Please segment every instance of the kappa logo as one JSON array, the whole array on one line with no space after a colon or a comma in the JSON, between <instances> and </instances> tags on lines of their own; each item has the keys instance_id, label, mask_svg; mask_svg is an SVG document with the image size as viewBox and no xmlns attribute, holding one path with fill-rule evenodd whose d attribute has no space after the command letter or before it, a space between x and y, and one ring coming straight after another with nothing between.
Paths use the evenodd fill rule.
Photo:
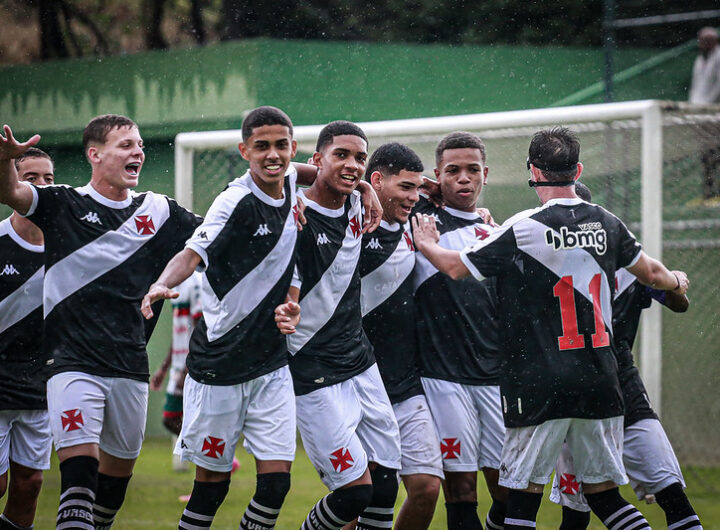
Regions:
<instances>
[{"instance_id":1,"label":"kappa logo","mask_svg":"<svg viewBox=\"0 0 720 530\"><path fill-rule=\"evenodd\" d=\"M203 231L202 231L198 233L198 237L202 239L208 240L208 237L207 232Z\"/></svg>"},{"instance_id":2,"label":"kappa logo","mask_svg":"<svg viewBox=\"0 0 720 530\"><path fill-rule=\"evenodd\" d=\"M0 276L7 275L18 275L20 274L13 264L6 264L2 271L0 271Z\"/></svg>"},{"instance_id":3,"label":"kappa logo","mask_svg":"<svg viewBox=\"0 0 720 530\"><path fill-rule=\"evenodd\" d=\"M334 468L336 472L340 473L349 468L355 463L348 449L341 446L341 448L331 453L330 461Z\"/></svg>"},{"instance_id":4,"label":"kappa logo","mask_svg":"<svg viewBox=\"0 0 720 530\"><path fill-rule=\"evenodd\" d=\"M97 213L95 212L89 212L80 219L91 223L103 225Z\"/></svg>"},{"instance_id":5,"label":"kappa logo","mask_svg":"<svg viewBox=\"0 0 720 530\"><path fill-rule=\"evenodd\" d=\"M223 455L225 446L225 441L222 439L210 436L209 436L204 439L202 449L203 454L210 458L218 458Z\"/></svg>"},{"instance_id":6,"label":"kappa logo","mask_svg":"<svg viewBox=\"0 0 720 530\"><path fill-rule=\"evenodd\" d=\"M139 215L135 217L135 221L136 227L138 234L143 235L151 235L155 233L155 228L154 224L150 215Z\"/></svg>"},{"instance_id":7,"label":"kappa logo","mask_svg":"<svg viewBox=\"0 0 720 530\"><path fill-rule=\"evenodd\" d=\"M443 459L456 459L460 456L461 450L461 443L455 438L444 438L441 443L441 451Z\"/></svg>"},{"instance_id":8,"label":"kappa logo","mask_svg":"<svg viewBox=\"0 0 720 530\"><path fill-rule=\"evenodd\" d=\"M377 238L371 238L371 239L368 243L365 248L373 249L374 250L380 249L384 248L382 246L379 242Z\"/></svg>"},{"instance_id":9,"label":"kappa logo","mask_svg":"<svg viewBox=\"0 0 720 530\"><path fill-rule=\"evenodd\" d=\"M443 224L439 217L440 216L436 213L432 213L434 214L430 214L435 220L436 224Z\"/></svg>"},{"instance_id":10,"label":"kappa logo","mask_svg":"<svg viewBox=\"0 0 720 530\"><path fill-rule=\"evenodd\" d=\"M272 233L270 229L268 228L267 224L260 224L259 226L253 235L254 236L264 236L268 235Z\"/></svg>"},{"instance_id":11,"label":"kappa logo","mask_svg":"<svg viewBox=\"0 0 720 530\"><path fill-rule=\"evenodd\" d=\"M587 223L580 226L580 231L570 231L567 226L562 226L558 235L551 229L546 229L545 234L546 244L552 247L555 251L579 248L590 248L595 250L599 255L603 255L607 249L607 234L600 223Z\"/></svg>"},{"instance_id":12,"label":"kappa logo","mask_svg":"<svg viewBox=\"0 0 720 530\"><path fill-rule=\"evenodd\" d=\"M61 412L61 421L62 427L65 432L69 432L79 430L84 423L82 412L78 409L72 409Z\"/></svg>"},{"instance_id":13,"label":"kappa logo","mask_svg":"<svg viewBox=\"0 0 720 530\"><path fill-rule=\"evenodd\" d=\"M320 233L317 238L317 246L330 243L329 239L325 233Z\"/></svg>"},{"instance_id":14,"label":"kappa logo","mask_svg":"<svg viewBox=\"0 0 720 530\"><path fill-rule=\"evenodd\" d=\"M576 476L572 474L567 473L563 473L560 478L560 490L564 493L570 495L578 495L580 485L576 480Z\"/></svg>"}]
</instances>

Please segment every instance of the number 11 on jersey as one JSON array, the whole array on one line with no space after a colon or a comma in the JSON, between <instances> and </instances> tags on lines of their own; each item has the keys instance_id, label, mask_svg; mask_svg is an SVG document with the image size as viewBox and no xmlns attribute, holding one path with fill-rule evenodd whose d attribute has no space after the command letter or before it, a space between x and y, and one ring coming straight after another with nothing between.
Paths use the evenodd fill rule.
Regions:
<instances>
[{"instance_id":1,"label":"number 11 on jersey","mask_svg":"<svg viewBox=\"0 0 720 530\"><path fill-rule=\"evenodd\" d=\"M561 278L553 287L553 295L559 299L560 305L563 335L558 338L558 345L560 350L567 350L584 348L585 344L584 338L578 331L577 312L575 302L575 294L572 275L568 275ZM594 275L589 284L589 290L593 304L595 331L591 336L593 348L599 348L609 345L609 334L605 329L605 325L602 316L602 312L600 292L602 278L600 273Z\"/></svg>"}]
</instances>

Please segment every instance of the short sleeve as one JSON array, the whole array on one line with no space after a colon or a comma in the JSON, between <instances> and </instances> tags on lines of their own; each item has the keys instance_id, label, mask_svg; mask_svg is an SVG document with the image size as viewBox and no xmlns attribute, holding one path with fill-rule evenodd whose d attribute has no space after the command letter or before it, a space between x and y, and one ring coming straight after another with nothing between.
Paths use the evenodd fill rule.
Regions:
<instances>
[{"instance_id":1,"label":"short sleeve","mask_svg":"<svg viewBox=\"0 0 720 530\"><path fill-rule=\"evenodd\" d=\"M302 284L302 277L297 265L294 268L293 274L291 282L291 287L295 287L299 289L301 288Z\"/></svg>"},{"instance_id":2,"label":"short sleeve","mask_svg":"<svg viewBox=\"0 0 720 530\"><path fill-rule=\"evenodd\" d=\"M618 257L617 268L630 267L636 264L640 257L642 247L630 230L626 226L623 222L618 219L618 224L617 233L619 238L618 243L619 252Z\"/></svg>"},{"instance_id":3,"label":"short sleeve","mask_svg":"<svg viewBox=\"0 0 720 530\"><path fill-rule=\"evenodd\" d=\"M474 245L465 248L460 254L460 258L474 277L480 281L487 277L502 275L505 270L510 266L517 247L512 226L498 228L486 239L477 241Z\"/></svg>"},{"instance_id":4,"label":"short sleeve","mask_svg":"<svg viewBox=\"0 0 720 530\"><path fill-rule=\"evenodd\" d=\"M70 189L66 186L46 186L38 187L26 182L22 182L26 185L30 186L33 193L33 200L31 206L23 217L27 218L42 229L48 225L54 219L64 203L63 191Z\"/></svg>"}]
</instances>

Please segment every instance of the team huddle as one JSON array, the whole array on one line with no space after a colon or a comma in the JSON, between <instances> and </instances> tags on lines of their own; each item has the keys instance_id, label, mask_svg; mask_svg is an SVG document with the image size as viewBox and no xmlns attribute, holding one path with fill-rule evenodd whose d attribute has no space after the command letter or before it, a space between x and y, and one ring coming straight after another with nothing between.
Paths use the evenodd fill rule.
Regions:
<instances>
[{"instance_id":1,"label":"team huddle","mask_svg":"<svg viewBox=\"0 0 720 530\"><path fill-rule=\"evenodd\" d=\"M580 143L573 132L560 127L536 132L530 144L527 167L542 207L518 213L500 226L476 203L488 176L485 145L475 133L451 132L436 147L435 181L425 178L422 160L407 146L392 142L369 151L367 135L353 122L335 121L322 128L310 164L296 164L292 121L282 110L266 106L252 110L243 121L240 152L250 168L218 195L203 219L156 192L134 192L144 160L142 139L136 124L124 116L104 115L90 121L82 142L93 171L88 185L77 188L55 184L52 160L36 146L39 136L18 143L7 125L0 139L0 200L16 211L0 225L0 371L10 383L0 397L0 494L9 493L0 529L32 528L43 470L49 468L52 442L60 460L61 484L57 529L109 529L122 505L144 435L149 372L146 348L163 300L181 296L176 288L198 276L201 313L186 301L183 315L194 324L184 367L175 367L164 424L178 435L174 451L180 460L195 463L195 483L177 527L186 530L209 528L228 491L238 441L256 460L257 488L238 524L240 529L273 529L289 490L298 429L307 454L330 493L309 508L301 530L428 529L443 487L448 530L484 528L478 512L477 475L481 469L493 503L481 507L487 529L534 529L544 487L554 477L551 499L563 506L562 530L587 528L592 510L608 529L627 530L650 528L642 514L621 496L617 487L630 481L638 496L659 503L672 530L703 528L686 495L678 462L648 399L630 353L641 313L654 299L676 312L687 310L688 277L647 256L620 219L593 203L581 183ZM401 479L408 497L397 515L393 512Z\"/></svg>"}]
</instances>

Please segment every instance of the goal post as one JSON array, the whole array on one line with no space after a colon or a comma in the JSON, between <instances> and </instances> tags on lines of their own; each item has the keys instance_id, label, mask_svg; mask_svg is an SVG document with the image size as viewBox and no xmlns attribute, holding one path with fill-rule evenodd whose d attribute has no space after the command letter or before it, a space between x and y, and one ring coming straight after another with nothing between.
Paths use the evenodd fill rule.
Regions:
<instances>
[{"instance_id":1,"label":"goal post","mask_svg":"<svg viewBox=\"0 0 720 530\"><path fill-rule=\"evenodd\" d=\"M688 270L690 274L693 324L685 317L666 317L658 303L644 312L636 349L639 367L654 408L662 414L669 436L680 436L681 424L688 421L707 431L703 439L688 441L687 457L720 464L720 453L712 439L720 434L720 429L708 428L708 417L698 411L711 409L715 425L720 425L720 408L707 406L708 396L689 395L685 390L688 384L713 384L706 367L715 363L711 344L720 344L720 326L713 303L720 294L714 277L720 268L720 204L702 200L702 180L713 155L720 170L720 108L654 100L638 101L463 115L357 123L367 134L371 150L386 141L399 141L412 147L422 159L428 176L433 176L435 146L445 134L458 130L474 131L486 142L489 183L481 195L480 204L489 208L500 222L518 211L538 206L537 197L528 189L525 163L530 137L539 129L556 125L567 125L579 133L584 171L581 180L590 187L595 201L619 216L635 232L649 256L666 260L672 268ZM243 174L248 166L238 153L241 130L180 133L175 139L175 191L178 202L203 214L213 199L231 179ZM323 125L295 126L294 136L298 144L298 161L305 161L313 153L317 136ZM687 333L702 327L702 333ZM697 358L687 356L691 349Z\"/></svg>"}]
</instances>

